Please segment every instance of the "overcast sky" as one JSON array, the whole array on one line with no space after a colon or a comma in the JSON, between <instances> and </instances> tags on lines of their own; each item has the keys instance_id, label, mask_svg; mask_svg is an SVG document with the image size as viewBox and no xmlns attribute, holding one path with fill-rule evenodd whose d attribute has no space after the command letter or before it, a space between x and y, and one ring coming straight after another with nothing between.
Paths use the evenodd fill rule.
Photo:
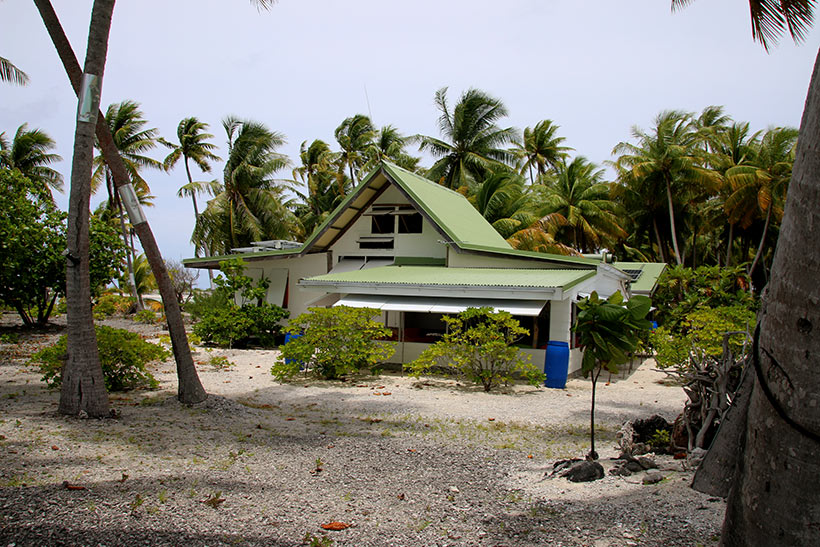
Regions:
<instances>
[{"instance_id":1,"label":"overcast sky","mask_svg":"<svg viewBox=\"0 0 820 547\"><path fill-rule=\"evenodd\" d=\"M706 105L722 105L735 120L749 121L755 130L777 125L798 126L819 41L820 31L814 30L800 47L785 38L769 55L751 39L747 0L702 0L673 15L668 0L485 1L281 0L269 11L258 12L247 0L121 0L115 8L103 89L102 106L128 99L139 101L150 124L169 140L176 140L176 126L183 117L195 116L208 123L223 153L226 139L220 121L230 114L259 121L284 134L289 142L280 150L297 163L300 143L320 138L336 147L332 132L344 118L359 113L370 114L376 125L393 124L406 134L437 135L434 92L447 85L452 103L469 87L479 88L503 100L511 114L504 124L522 129L548 118L558 124L568 146L597 163L610 159L613 146L630 138L631 126L650 127L653 118L664 109L702 110ZM44 130L57 141L57 152L66 159L56 166L68 182L77 101L31 0L0 0L0 55L11 60L32 77L28 87L0 85L0 131L11 137L22 122ZM182 167L170 173L145 172L157 204L146 212L165 258L180 260L194 255L189 241L194 219L190 199L176 198L177 188L186 182ZM51 0L82 64L92 0ZM221 176L222 164L216 164L211 178ZM153 155L161 160L167 152L162 147ZM64 193L57 201L64 209L68 200Z\"/></svg>"}]
</instances>

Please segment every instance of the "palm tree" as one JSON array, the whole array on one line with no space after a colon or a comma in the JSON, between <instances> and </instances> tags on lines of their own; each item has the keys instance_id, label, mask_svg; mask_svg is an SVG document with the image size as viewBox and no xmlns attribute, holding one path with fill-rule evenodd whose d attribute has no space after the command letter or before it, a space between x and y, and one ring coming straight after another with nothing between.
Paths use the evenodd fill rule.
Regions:
<instances>
[{"instance_id":1,"label":"palm tree","mask_svg":"<svg viewBox=\"0 0 820 547\"><path fill-rule=\"evenodd\" d=\"M144 168L162 169L162 163L143 154L156 146L158 136L156 128L144 128L148 124L137 102L128 100L109 105L105 115L105 119L139 201L144 205L150 205L152 198L149 186L140 173ZM119 215L123 240L127 248L126 261L131 292L136 301L139 311L145 307L135 283L133 263L136 255L133 239L129 237L130 230L127 225L123 205L116 190L112 172L102 154L94 158L95 171L92 177L92 191L95 191L104 180L109 196L109 206L116 210Z\"/></svg>"},{"instance_id":2,"label":"palm tree","mask_svg":"<svg viewBox=\"0 0 820 547\"><path fill-rule=\"evenodd\" d=\"M729 168L726 172L726 178L731 188L731 193L724 204L731 223L740 223L742 228L747 228L756 217L764 217L763 231L753 260L748 270L749 276L754 271L761 257L768 230L772 222L773 213L779 219L782 215L782 209L792 172L795 148L798 132L795 128L775 128L767 131L760 141L754 156L748 163Z\"/></svg>"},{"instance_id":3,"label":"palm tree","mask_svg":"<svg viewBox=\"0 0 820 547\"><path fill-rule=\"evenodd\" d=\"M554 175L543 177L544 184L536 187L541 204L542 224L553 229L557 240L583 252L596 252L617 240L626 238L627 234L619 220L619 208L616 202L611 199L609 186L603 179L604 171L586 160L583 156L575 157L570 163L563 161L558 165Z\"/></svg>"},{"instance_id":4,"label":"palm tree","mask_svg":"<svg viewBox=\"0 0 820 547\"><path fill-rule=\"evenodd\" d=\"M299 178L306 191L296 189L292 190L302 202L293 208L301 226L300 238L310 235L317 226L337 207L352 188L352 181L346 176L333 168L338 158L338 154L333 153L327 143L317 138L308 146L307 141L303 142L300 148L300 157L302 165L293 170L294 179Z\"/></svg>"},{"instance_id":5,"label":"palm tree","mask_svg":"<svg viewBox=\"0 0 820 547\"><path fill-rule=\"evenodd\" d=\"M501 100L492 97L477 89L468 89L461 97L452 112L447 103L447 87L438 90L435 95L435 103L441 113L438 124L443 140L428 136L419 136L420 150L428 151L438 159L426 173L426 177L452 189L467 187L472 183L481 182L490 171L508 169L514 155L501 147L517 140L517 131L512 128L501 128L496 125L499 120L507 116L507 111Z\"/></svg>"},{"instance_id":6,"label":"palm tree","mask_svg":"<svg viewBox=\"0 0 820 547\"><path fill-rule=\"evenodd\" d=\"M516 142L512 153L523 162L520 168L521 175L525 171L529 171L530 183L534 184L536 180L533 173L533 166L535 166L539 177L544 175L548 168L556 168L560 161L567 156L567 151L573 149L560 144L566 139L555 135L559 127L550 120L544 120L537 123L534 128L528 127L524 129L522 142Z\"/></svg>"},{"instance_id":7,"label":"palm tree","mask_svg":"<svg viewBox=\"0 0 820 547\"><path fill-rule=\"evenodd\" d=\"M288 208L287 187L273 178L273 174L289 164L287 157L274 151L285 142L283 135L270 130L261 123L229 117L222 122L228 137L228 154L223 174L223 190L210 201L198 220L194 238L201 244L207 241L212 252L225 253L233 248L246 246L255 241L267 239L287 239L294 230L295 220Z\"/></svg>"},{"instance_id":8,"label":"palm tree","mask_svg":"<svg viewBox=\"0 0 820 547\"><path fill-rule=\"evenodd\" d=\"M820 260L817 242L820 237L820 213L818 209L820 158L816 152L820 146L820 61L819 54L814 67L800 129L791 180L779 237L773 261L771 279L766 290L765 312L761 316L755 337L753 362L756 374L748 374L748 404L736 412L735 428L722 427L709 452L728 457L722 461L734 463L728 495L721 544L727 547L781 545L820 545L820 528L806 524L817 521L820 504L820 462L815 458L819 441L817 395L820 391L817 369L820 337L810 334L815 321L820 292L814 272ZM797 42L813 24L814 0L750 0L753 35L767 50L786 29ZM673 0L673 8L685 5L688 0Z\"/></svg>"},{"instance_id":9,"label":"palm tree","mask_svg":"<svg viewBox=\"0 0 820 547\"><path fill-rule=\"evenodd\" d=\"M188 183L180 187L178 197L191 197L193 205L195 222L199 215L196 195L200 193L216 194L222 189L216 181L194 181L191 174L189 160L194 162L203 172L210 172L211 168L210 163L221 159L211 151L217 147L206 140L213 138L212 134L207 133L208 123L200 122L195 116L182 119L178 126L177 131L178 144L174 144L162 138L157 139L160 143L172 150L163 162L164 169L171 170L182 158L188 181ZM199 257L200 246L195 245L194 252L196 257Z\"/></svg>"},{"instance_id":10,"label":"palm tree","mask_svg":"<svg viewBox=\"0 0 820 547\"><path fill-rule=\"evenodd\" d=\"M690 204L689 199L695 194L701 193L701 188L717 186L718 178L714 172L701 166L703 160L699 144L700 136L691 122L691 114L675 111L665 111L656 117L652 131L648 133L634 126L632 133L638 144L620 142L612 152L621 156L614 163L622 180L641 185L646 192L656 195L665 193L669 227L669 233L676 262L680 265L683 261L678 242L678 227L675 219L677 211ZM659 245L663 240L658 232ZM659 231L656 218L655 230Z\"/></svg>"},{"instance_id":11,"label":"palm tree","mask_svg":"<svg viewBox=\"0 0 820 547\"><path fill-rule=\"evenodd\" d=\"M17 67L10 61L4 57L0 57L0 82L7 82L19 85L25 85L28 83L29 79L28 75Z\"/></svg>"},{"instance_id":12,"label":"palm tree","mask_svg":"<svg viewBox=\"0 0 820 547\"><path fill-rule=\"evenodd\" d=\"M412 156L406 153L405 148L410 144L415 141L415 137L408 137L401 134L398 129L391 125L387 125L378 130L373 142L367 152L369 160L362 170L362 172L367 173L374 169L383 161L389 161L401 167L410 171L417 171L420 158Z\"/></svg>"},{"instance_id":13,"label":"palm tree","mask_svg":"<svg viewBox=\"0 0 820 547\"><path fill-rule=\"evenodd\" d=\"M99 96L105 64L114 0L95 0L92 11L85 67L81 69L50 0L34 0L46 28L77 96L84 90L90 91L90 110L81 110L75 134L74 157L72 172L67 253L68 261L76 266L67 278L67 291L73 295L67 301L70 317L68 331L69 358L64 369L59 411L66 414L76 414L81 410L92 416L106 416L109 408L101 370L90 308L90 283L88 273L88 210L90 191L90 174L95 132L104 153L113 168L116 187L123 187L129 183L127 172L119 155L110 132L104 124L94 125L99 116ZM142 220L135 227L155 276L163 299L178 375L178 399L187 405L201 402L208 396L202 386L193 363L180 308L166 267L147 220ZM261 9L268 9L276 0L250 0ZM83 74L95 75L85 80L89 85L83 89Z\"/></svg>"},{"instance_id":14,"label":"palm tree","mask_svg":"<svg viewBox=\"0 0 820 547\"><path fill-rule=\"evenodd\" d=\"M502 171L492 174L477 187L469 199L482 216L506 239L511 237L517 232L530 226L538 220L538 216L533 212L530 196L526 190L523 178L516 173L508 171Z\"/></svg>"},{"instance_id":15,"label":"palm tree","mask_svg":"<svg viewBox=\"0 0 820 547\"><path fill-rule=\"evenodd\" d=\"M374 142L376 131L369 117L361 114L357 114L344 120L335 130L335 137L341 149L341 153L339 157L340 169L341 173L347 167L352 183L356 186L356 173L359 173L367 162L367 154Z\"/></svg>"},{"instance_id":16,"label":"palm tree","mask_svg":"<svg viewBox=\"0 0 820 547\"><path fill-rule=\"evenodd\" d=\"M23 175L42 187L43 194L53 201L50 190L63 191L63 178L60 173L48 166L63 159L60 155L48 152L57 146L53 139L40 129L29 130L26 124L22 124L17 130L11 143L4 137L5 133L0 133L0 167L19 170Z\"/></svg>"}]
</instances>

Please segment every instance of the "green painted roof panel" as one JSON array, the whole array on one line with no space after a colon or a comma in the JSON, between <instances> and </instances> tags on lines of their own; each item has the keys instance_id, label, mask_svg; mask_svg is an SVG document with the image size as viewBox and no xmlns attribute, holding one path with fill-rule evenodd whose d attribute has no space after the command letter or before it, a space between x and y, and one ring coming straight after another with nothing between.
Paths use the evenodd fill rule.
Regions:
<instances>
[{"instance_id":1,"label":"green painted roof panel","mask_svg":"<svg viewBox=\"0 0 820 547\"><path fill-rule=\"evenodd\" d=\"M632 270L640 270L641 274L639 278L631 283L631 291L651 293L655 288L659 278L667 266L666 263L619 262L615 262L611 265L623 271Z\"/></svg>"},{"instance_id":2,"label":"green painted roof panel","mask_svg":"<svg viewBox=\"0 0 820 547\"><path fill-rule=\"evenodd\" d=\"M482 268L451 268L432 266L383 266L369 269L327 274L309 278L305 280L311 285L322 283L334 284L343 283L419 285L444 285L456 286L555 288L567 289L595 275L595 271L587 270L533 269Z\"/></svg>"}]
</instances>

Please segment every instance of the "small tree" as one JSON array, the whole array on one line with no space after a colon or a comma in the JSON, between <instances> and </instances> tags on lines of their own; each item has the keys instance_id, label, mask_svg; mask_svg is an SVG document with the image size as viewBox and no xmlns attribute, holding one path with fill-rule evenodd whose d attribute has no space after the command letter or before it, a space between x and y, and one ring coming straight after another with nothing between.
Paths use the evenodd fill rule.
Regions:
<instances>
[{"instance_id":1,"label":"small tree","mask_svg":"<svg viewBox=\"0 0 820 547\"><path fill-rule=\"evenodd\" d=\"M573 329L580 337L580 347L583 351L582 370L585 377L592 376L592 392L590 418L590 430L591 448L586 459L594 460L599 457L595 449L595 401L597 380L604 369L614 373L618 373L618 365L628 361L628 354L635 350L643 333L651 328L651 323L645 319L651 305L650 298L643 296L634 296L624 304L623 296L618 291L605 300L600 299L595 291L589 297L578 303L579 313Z\"/></svg>"},{"instance_id":2,"label":"small tree","mask_svg":"<svg viewBox=\"0 0 820 547\"><path fill-rule=\"evenodd\" d=\"M449 327L443 338L426 349L418 359L405 366L416 376L427 373L436 368L451 369L464 376L470 381L482 385L486 393L499 384L511 382L514 374L518 374L533 385L541 384L546 376L531 363L529 355L523 355L513 343L528 332L506 311L496 311L488 307L477 308L469 308L454 317L446 316L442 317Z\"/></svg>"},{"instance_id":3,"label":"small tree","mask_svg":"<svg viewBox=\"0 0 820 547\"><path fill-rule=\"evenodd\" d=\"M208 305L191 307L197 311L199 321L195 324L193 330L204 341L225 347L241 346L256 338L263 346L272 346L281 329L280 321L288 317L289 311L265 301L269 281L265 278L255 281L243 273L245 264L241 258L219 262L223 274L214 280L217 287L213 298L208 298Z\"/></svg>"},{"instance_id":4,"label":"small tree","mask_svg":"<svg viewBox=\"0 0 820 547\"><path fill-rule=\"evenodd\" d=\"M279 380L290 378L297 374L302 368L320 378L333 379L371 367L389 358L396 351L392 344L377 341L389 337L392 331L372 318L380 312L374 309L339 306L330 308L314 308L290 321L289 331L296 336L283 346L280 358L270 371Z\"/></svg>"}]
</instances>

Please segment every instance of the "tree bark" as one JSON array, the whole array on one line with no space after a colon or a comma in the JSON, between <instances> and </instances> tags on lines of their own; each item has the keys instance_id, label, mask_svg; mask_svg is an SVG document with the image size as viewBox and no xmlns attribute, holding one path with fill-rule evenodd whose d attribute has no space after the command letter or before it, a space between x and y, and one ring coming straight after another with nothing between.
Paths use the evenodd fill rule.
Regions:
<instances>
[{"instance_id":1,"label":"tree bark","mask_svg":"<svg viewBox=\"0 0 820 547\"><path fill-rule=\"evenodd\" d=\"M185 331L180 308L169 277L151 229L146 221L135 227L157 282L164 306L177 367L178 383L178 398L182 403L193 404L205 400L207 394L201 384L194 365ZM78 94L82 75L76 57L49 0L34 0L66 71L73 88ZM115 183L118 188L130 182L127 172L114 142L109 128L97 106L97 116L96 135ZM89 288L88 319L89 328L93 325L90 307L90 290ZM87 219L90 196L86 196L86 220L85 233L88 233ZM110 3L111 11L115 0L105 0L106 5ZM107 52L107 30L105 40L102 45ZM92 130L91 142L93 146L94 131ZM111 17L109 12L108 20L109 26ZM96 342L93 349L96 353Z\"/></svg>"},{"instance_id":2,"label":"tree bark","mask_svg":"<svg viewBox=\"0 0 820 547\"><path fill-rule=\"evenodd\" d=\"M802 120L793 172L782 225L773 263L771 280L764 294L760 325L758 356L759 374L751 399L744 446L739 448L742 459L728 499L722 542L726 546L820 545L820 384L820 337L815 329L820 329L820 286L817 281L817 273L820 269L820 173L820 52L818 52Z\"/></svg>"},{"instance_id":3,"label":"tree bark","mask_svg":"<svg viewBox=\"0 0 820 547\"><path fill-rule=\"evenodd\" d=\"M666 187L669 212L670 224L671 237L677 265L681 265L682 261L679 250L676 231L676 226L671 188L671 184L667 181Z\"/></svg>"},{"instance_id":4,"label":"tree bark","mask_svg":"<svg viewBox=\"0 0 820 547\"><path fill-rule=\"evenodd\" d=\"M92 313L89 266L89 219L90 193L95 126L93 119L99 110L100 92L106 56L109 31L114 4L114 0L95 0L92 11L84 73L99 78L98 83L91 92L90 119L81 117L82 103L78 109L72 165L67 232L66 281L67 315L67 360L63 369L59 413L76 415L83 411L92 417L102 417L109 414L109 402L99 357Z\"/></svg>"}]
</instances>

